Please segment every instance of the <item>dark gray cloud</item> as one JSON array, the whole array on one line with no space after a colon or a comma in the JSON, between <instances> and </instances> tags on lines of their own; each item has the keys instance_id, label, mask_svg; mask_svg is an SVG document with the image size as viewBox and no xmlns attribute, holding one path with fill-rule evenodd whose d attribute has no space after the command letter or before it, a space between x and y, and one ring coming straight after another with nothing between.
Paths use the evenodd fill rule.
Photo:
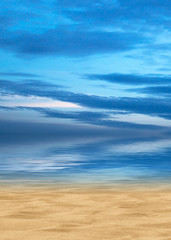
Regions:
<instances>
[{"instance_id":1,"label":"dark gray cloud","mask_svg":"<svg viewBox=\"0 0 171 240\"><path fill-rule=\"evenodd\" d=\"M17 72L0 72L0 76L4 76L17 77L35 77L33 78L38 77L42 77L40 75L36 74L27 73Z\"/></svg>"},{"instance_id":2,"label":"dark gray cloud","mask_svg":"<svg viewBox=\"0 0 171 240\"><path fill-rule=\"evenodd\" d=\"M164 86L155 86L140 88L128 89L128 91L140 93L156 96L164 97L168 99L166 100L169 101L171 97L171 87L170 85L166 86L168 85Z\"/></svg>"},{"instance_id":3,"label":"dark gray cloud","mask_svg":"<svg viewBox=\"0 0 171 240\"><path fill-rule=\"evenodd\" d=\"M22 96L29 96L33 95L38 96L36 93L40 92L44 90L47 90L51 89L51 90L63 88L63 86L46 82L45 82L38 80L34 80L30 79L19 81L12 81L8 80L0 79L0 93L9 95L10 94L18 94ZM42 94L41 94L42 96L44 95Z\"/></svg>"},{"instance_id":4,"label":"dark gray cloud","mask_svg":"<svg viewBox=\"0 0 171 240\"><path fill-rule=\"evenodd\" d=\"M2 30L0 33L0 47L4 49L16 52L22 55L32 55L36 56L48 55L71 56L83 56L100 53L118 52L132 49L146 41L140 34L128 32L127 33L96 31L85 31L77 30L73 31L64 29L54 29L41 33L31 33L24 31L7 32Z\"/></svg>"},{"instance_id":5,"label":"dark gray cloud","mask_svg":"<svg viewBox=\"0 0 171 240\"><path fill-rule=\"evenodd\" d=\"M73 120L80 124L80 123L106 127L115 128L130 129L128 128L135 129L146 129L144 130L151 129L159 129L165 128L154 124L143 124L142 122L136 123L127 121L127 115L131 112L114 112L110 111L106 112L106 111L101 112L85 111L71 112L67 111L67 112L55 110L51 110L47 108L31 107L8 107L0 106L0 110L14 111L17 110L32 110L36 111L40 113L44 116L50 118L64 119L68 119ZM118 114L123 114L125 115L125 119L126 121L119 121L115 119L115 115L117 115ZM159 116L165 118L169 119L171 118L171 114L159 114ZM111 114L113 114L112 118L113 118L111 121Z\"/></svg>"},{"instance_id":6,"label":"dark gray cloud","mask_svg":"<svg viewBox=\"0 0 171 240\"><path fill-rule=\"evenodd\" d=\"M71 1L69 0L56 0L55 3L57 6L61 6L61 7L70 9L77 8L81 9L82 11L85 9L101 8L101 9L104 8L123 8L127 9L131 7L138 8L142 8L146 7L145 9L141 9L142 11L145 10L147 11L150 7L153 12L155 10L153 9L158 9L158 11L162 12L162 9L164 9L169 12L169 9L168 9L171 5L169 1L167 0L164 2L161 0L143 0L139 1L135 0L130 0L126 2L123 0L96 0L92 2L91 0L84 0L86 1L76 0Z\"/></svg>"},{"instance_id":7,"label":"dark gray cloud","mask_svg":"<svg viewBox=\"0 0 171 240\"><path fill-rule=\"evenodd\" d=\"M126 1L122 0L118 1L80 1L82 0L76 1L69 1L58 0L56 3L57 7L63 7L63 11L66 16L77 22L82 23L89 25L93 23L99 25L108 25L124 27L131 27L131 23L133 28L136 26L140 28L144 27L143 25L164 26L170 28L168 23L170 14L170 9L171 5L169 0L167 0L163 3L164 2L159 0L153 1L154 0L146 1L148 0L140 1L134 0Z\"/></svg>"},{"instance_id":8,"label":"dark gray cloud","mask_svg":"<svg viewBox=\"0 0 171 240\"><path fill-rule=\"evenodd\" d=\"M104 135L109 136L113 135L109 132L112 130L106 129L101 129L97 127L86 126L82 126L78 124L75 126L71 124L54 124L40 123L28 122L6 121L0 120L0 144L7 143L24 140L31 141L39 141L41 140L46 141L55 139L58 140L66 139L68 138L91 137L106 136Z\"/></svg>"},{"instance_id":9,"label":"dark gray cloud","mask_svg":"<svg viewBox=\"0 0 171 240\"><path fill-rule=\"evenodd\" d=\"M16 182L16 180L23 181L29 184L35 180L37 184L43 184L52 183L59 184L88 182L99 183L99 187L103 183L107 184L133 180L133 182L151 179L160 179L170 176L170 156L171 152L169 148L170 144L170 129L163 131L158 129L145 131L138 130L124 129L98 128L83 126L79 126L33 123L9 122L4 122L0 121L0 156L1 156L0 167L1 182L6 181ZM3 132L6 127L5 135L1 134Z\"/></svg>"},{"instance_id":10,"label":"dark gray cloud","mask_svg":"<svg viewBox=\"0 0 171 240\"><path fill-rule=\"evenodd\" d=\"M1 0L2 9L0 11L0 47L5 50L13 51L21 56L40 56L53 55L74 57L85 56L102 53L115 53L132 49L145 47L147 49L151 49L150 45L155 45L154 40L159 27L163 32L163 29L169 29L170 1L166 0L164 3L159 0L153 1L137 1L133 0L127 1L111 1L113 0L85 1L77 0L71 1L62 0L54 1L36 1L36 4L32 1L18 1L20 0L7 1ZM113 27L112 32L106 29L109 25ZM149 32L151 34L145 34Z\"/></svg>"},{"instance_id":11,"label":"dark gray cloud","mask_svg":"<svg viewBox=\"0 0 171 240\"><path fill-rule=\"evenodd\" d=\"M146 136L146 131L139 129L135 130L133 134L131 128L108 128L104 127L92 126L65 124L52 124L42 123L26 122L6 121L0 120L0 145L13 143L15 144L19 142L24 142L47 141L54 140L63 141L71 139L72 140L82 138L82 139L91 138L105 138L107 137L115 139L127 139L134 138L138 136L141 138ZM158 136L155 132L156 130L159 135L163 131L161 128L149 130L147 127L147 134L154 136Z\"/></svg>"},{"instance_id":12,"label":"dark gray cloud","mask_svg":"<svg viewBox=\"0 0 171 240\"><path fill-rule=\"evenodd\" d=\"M139 123L140 124L135 123L118 121L113 117L113 120L111 120L111 116L110 113L113 113L113 115L118 114L117 112L105 112L107 111L99 112L88 111L70 112L66 112L54 110L52 110L44 108L25 108L28 109L38 111L47 117L53 118L70 119L74 120L80 123L80 122L85 123L89 123L87 124L102 126L116 128L122 128L126 129L130 128L135 129L159 129L162 127L156 125ZM125 120L126 118L127 112L125 112ZM19 109L23 109L21 108L16 108Z\"/></svg>"},{"instance_id":13,"label":"dark gray cloud","mask_svg":"<svg viewBox=\"0 0 171 240\"><path fill-rule=\"evenodd\" d=\"M126 74L113 73L109 74L89 74L85 75L86 79L91 80L107 81L108 82L120 84L129 85L162 85L171 84L171 78L170 76L154 75L144 75Z\"/></svg>"},{"instance_id":14,"label":"dark gray cloud","mask_svg":"<svg viewBox=\"0 0 171 240\"><path fill-rule=\"evenodd\" d=\"M52 99L70 102L78 104L82 106L97 109L101 109L123 111L127 111L131 113L137 113L158 116L162 114L171 114L171 102L167 98L151 97L146 98L139 97L135 98L131 97L105 97L94 95L88 95L80 93L76 93L68 91L64 91L54 85L51 85L47 83L39 81L31 82L15 82L9 81L2 80L4 81L0 81L0 85L1 93L6 95L11 94L15 94L23 96L30 96L47 97Z\"/></svg>"}]
</instances>

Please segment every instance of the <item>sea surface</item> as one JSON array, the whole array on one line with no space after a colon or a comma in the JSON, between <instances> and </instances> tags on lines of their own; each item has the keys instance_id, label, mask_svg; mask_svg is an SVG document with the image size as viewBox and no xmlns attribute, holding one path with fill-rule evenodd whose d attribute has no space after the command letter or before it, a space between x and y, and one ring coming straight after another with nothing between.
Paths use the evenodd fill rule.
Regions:
<instances>
[{"instance_id":1,"label":"sea surface","mask_svg":"<svg viewBox=\"0 0 171 240\"><path fill-rule=\"evenodd\" d=\"M99 184L109 184L134 182L132 183L141 182L170 181L171 175L171 139L137 139L121 141L111 138L102 138L96 138L55 140L51 140L20 142L8 142L0 144L0 183L12 183L16 182L37 183L43 183L54 182L58 184L86 184L90 183Z\"/></svg>"}]
</instances>

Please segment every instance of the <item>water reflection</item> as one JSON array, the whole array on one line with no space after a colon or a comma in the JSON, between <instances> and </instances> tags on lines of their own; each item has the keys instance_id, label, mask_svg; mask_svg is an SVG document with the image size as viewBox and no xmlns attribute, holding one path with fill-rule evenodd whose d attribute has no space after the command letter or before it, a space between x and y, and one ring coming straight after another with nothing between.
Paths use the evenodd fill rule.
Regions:
<instances>
[{"instance_id":1,"label":"water reflection","mask_svg":"<svg viewBox=\"0 0 171 240\"><path fill-rule=\"evenodd\" d=\"M143 139L139 140L138 139L121 141L112 138L106 139L94 138L96 139L87 139L83 141L78 140L66 141L55 141L31 143L24 144L19 143L14 145L0 145L0 169L1 181L10 181L15 179L30 180L42 180L47 181L51 180L59 182L75 182L80 183L84 182L95 183L110 183L118 181L125 181L129 180L140 181L146 179L150 180L161 179L169 179L171 175L171 139L154 140L156 139L147 140Z\"/></svg>"}]
</instances>

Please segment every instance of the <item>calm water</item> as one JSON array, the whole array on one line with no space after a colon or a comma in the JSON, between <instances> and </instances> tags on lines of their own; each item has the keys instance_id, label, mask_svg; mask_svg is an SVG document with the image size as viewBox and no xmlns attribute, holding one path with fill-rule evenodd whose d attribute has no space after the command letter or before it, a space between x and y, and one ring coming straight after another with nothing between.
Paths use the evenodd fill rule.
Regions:
<instances>
[{"instance_id":1,"label":"calm water","mask_svg":"<svg viewBox=\"0 0 171 240\"><path fill-rule=\"evenodd\" d=\"M133 181L170 180L171 174L171 139L153 139L149 140L143 139L139 140L135 139L130 141L129 140L121 141L110 138L109 139L95 138L87 139L63 140L45 141L21 142L6 144L1 142L0 149L0 182L27 181L25 182L36 181L45 182L54 181L58 183L102 183L106 184L129 181Z\"/></svg>"}]
</instances>

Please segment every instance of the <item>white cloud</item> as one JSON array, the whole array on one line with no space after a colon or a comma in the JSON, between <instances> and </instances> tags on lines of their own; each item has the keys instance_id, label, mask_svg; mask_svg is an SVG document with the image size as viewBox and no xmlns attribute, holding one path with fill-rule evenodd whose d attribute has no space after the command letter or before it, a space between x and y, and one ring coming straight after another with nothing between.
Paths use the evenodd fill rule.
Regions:
<instances>
[{"instance_id":1,"label":"white cloud","mask_svg":"<svg viewBox=\"0 0 171 240\"><path fill-rule=\"evenodd\" d=\"M17 95L12 95L14 96L8 95L10 96L5 96L3 97L3 101L0 100L1 104L6 107L34 107L51 108L82 108L78 105L73 103L67 102L62 101L54 100L44 97L34 97L36 96L29 97L25 97Z\"/></svg>"}]
</instances>

